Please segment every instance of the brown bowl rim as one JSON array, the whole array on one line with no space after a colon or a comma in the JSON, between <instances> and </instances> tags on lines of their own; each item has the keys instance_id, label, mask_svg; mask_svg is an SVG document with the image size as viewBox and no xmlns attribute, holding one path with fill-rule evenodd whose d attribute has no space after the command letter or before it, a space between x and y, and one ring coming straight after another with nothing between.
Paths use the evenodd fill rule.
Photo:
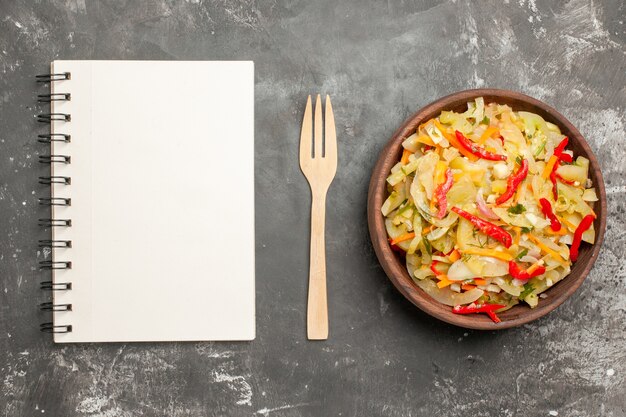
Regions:
<instances>
[{"instance_id":1,"label":"brown bowl rim","mask_svg":"<svg viewBox=\"0 0 626 417\"><path fill-rule=\"evenodd\" d=\"M367 207L370 236L376 254L380 263L388 277L394 285L406 298L423 311L440 320L463 328L482 330L500 330L520 326L535 320L551 312L563 303L581 286L597 259L604 237L606 225L606 193L600 166L588 143L571 122L556 110L542 101L516 91L500 89L483 88L459 91L441 98L423 107L406 120L395 132L382 150L372 173L369 186ZM545 119L559 126L569 138L571 143L577 143L583 150L582 154L590 160L590 173L599 198L593 207L598 217L593 221L596 232L596 240L594 244L581 247L581 251L591 251L591 256L587 258L583 270L577 274L572 273L546 291L548 298L541 300L535 309L519 305L501 314L502 322L494 323L485 315L455 315L449 307L435 301L413 282L404 266L389 246L383 218L380 208L386 197L386 177L392 166L397 163L402 140L415 131L416 126L426 119L480 96L485 97L485 102L500 100L506 104L513 103L521 104L531 107ZM564 290L555 292L556 287ZM509 104L515 109L516 104Z\"/></svg>"}]
</instances>

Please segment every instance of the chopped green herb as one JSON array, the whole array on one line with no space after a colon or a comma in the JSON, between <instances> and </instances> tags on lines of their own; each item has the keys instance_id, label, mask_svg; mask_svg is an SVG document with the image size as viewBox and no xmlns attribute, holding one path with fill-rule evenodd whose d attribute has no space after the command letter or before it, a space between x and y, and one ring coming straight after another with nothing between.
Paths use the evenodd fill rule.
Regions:
<instances>
[{"instance_id":1,"label":"chopped green herb","mask_svg":"<svg viewBox=\"0 0 626 417\"><path fill-rule=\"evenodd\" d=\"M521 227L521 232L525 234L530 233L532 231L532 227Z\"/></svg>"},{"instance_id":2,"label":"chopped green herb","mask_svg":"<svg viewBox=\"0 0 626 417\"><path fill-rule=\"evenodd\" d=\"M526 283L523 288L524 288L522 292L520 293L519 298L521 300L523 300L534 291L534 286L530 283Z\"/></svg>"},{"instance_id":3,"label":"chopped green herb","mask_svg":"<svg viewBox=\"0 0 626 417\"><path fill-rule=\"evenodd\" d=\"M489 117L485 116L481 122L480 124L490 125L490 121Z\"/></svg>"},{"instance_id":4,"label":"chopped green herb","mask_svg":"<svg viewBox=\"0 0 626 417\"><path fill-rule=\"evenodd\" d=\"M463 262L468 262L472 257L472 255L467 254L463 254L461 258Z\"/></svg>"},{"instance_id":5,"label":"chopped green herb","mask_svg":"<svg viewBox=\"0 0 626 417\"><path fill-rule=\"evenodd\" d=\"M515 259L518 260L527 255L528 251L529 250L525 248L525 249L520 252L516 257Z\"/></svg>"},{"instance_id":6,"label":"chopped green herb","mask_svg":"<svg viewBox=\"0 0 626 417\"><path fill-rule=\"evenodd\" d=\"M523 159L521 155L518 155L516 158L516 164L521 166L522 164Z\"/></svg>"},{"instance_id":7,"label":"chopped green herb","mask_svg":"<svg viewBox=\"0 0 626 417\"><path fill-rule=\"evenodd\" d=\"M541 145L535 153L534 156L537 157L539 156L544 149L546 145L547 141L548 140L544 140Z\"/></svg>"},{"instance_id":8,"label":"chopped green herb","mask_svg":"<svg viewBox=\"0 0 626 417\"><path fill-rule=\"evenodd\" d=\"M508 213L517 215L521 214L526 211L526 207L519 203L514 206L510 207L507 211L508 211Z\"/></svg>"}]
</instances>

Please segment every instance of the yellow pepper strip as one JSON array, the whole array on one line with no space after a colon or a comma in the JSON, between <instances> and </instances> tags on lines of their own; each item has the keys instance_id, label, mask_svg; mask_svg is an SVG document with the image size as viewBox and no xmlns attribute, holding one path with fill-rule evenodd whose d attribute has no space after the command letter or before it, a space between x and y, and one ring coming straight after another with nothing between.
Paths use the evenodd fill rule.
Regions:
<instances>
[{"instance_id":1,"label":"yellow pepper strip","mask_svg":"<svg viewBox=\"0 0 626 417\"><path fill-rule=\"evenodd\" d=\"M448 257L451 262L455 262L461 258L459 251L455 249L448 255Z\"/></svg>"},{"instance_id":2,"label":"yellow pepper strip","mask_svg":"<svg viewBox=\"0 0 626 417\"><path fill-rule=\"evenodd\" d=\"M488 138L499 132L499 128L492 126L490 126L485 130L481 136L478 141L479 144L483 145Z\"/></svg>"},{"instance_id":3,"label":"yellow pepper strip","mask_svg":"<svg viewBox=\"0 0 626 417\"><path fill-rule=\"evenodd\" d=\"M552 256L552 257L560 263L565 266L569 266L569 263L564 259L563 259L561 255L547 246L532 234L528 234L527 237L541 249L545 252Z\"/></svg>"},{"instance_id":4,"label":"yellow pepper strip","mask_svg":"<svg viewBox=\"0 0 626 417\"><path fill-rule=\"evenodd\" d=\"M421 133L419 133L416 139L416 141L430 146L435 146L434 142L432 140L428 135Z\"/></svg>"},{"instance_id":5,"label":"yellow pepper strip","mask_svg":"<svg viewBox=\"0 0 626 417\"><path fill-rule=\"evenodd\" d=\"M418 127L418 131L422 130L427 124L433 120L434 119L429 119L429 120L425 122L420 124Z\"/></svg>"},{"instance_id":6,"label":"yellow pepper strip","mask_svg":"<svg viewBox=\"0 0 626 417\"><path fill-rule=\"evenodd\" d=\"M412 152L404 148L401 160L401 164L405 166L408 162L409 160L409 156L413 153Z\"/></svg>"},{"instance_id":7,"label":"yellow pepper strip","mask_svg":"<svg viewBox=\"0 0 626 417\"><path fill-rule=\"evenodd\" d=\"M556 216L562 224L566 225L568 229L573 232L574 231L576 230L577 226L576 226L562 217L557 215Z\"/></svg>"},{"instance_id":8,"label":"yellow pepper strip","mask_svg":"<svg viewBox=\"0 0 626 417\"><path fill-rule=\"evenodd\" d=\"M558 160L558 158L554 155L552 155L548 161L542 173L542 177L543 179L547 179L550 175L552 171L554 166Z\"/></svg>"},{"instance_id":9,"label":"yellow pepper strip","mask_svg":"<svg viewBox=\"0 0 626 417\"><path fill-rule=\"evenodd\" d=\"M444 182L445 178L445 174L447 167L447 165L445 161L438 161L436 165L435 174L435 185L438 185Z\"/></svg>"},{"instance_id":10,"label":"yellow pepper strip","mask_svg":"<svg viewBox=\"0 0 626 417\"><path fill-rule=\"evenodd\" d=\"M444 288L452 284L453 282L449 280L445 274L441 274L437 277L439 278L439 282L437 284L438 288Z\"/></svg>"},{"instance_id":11,"label":"yellow pepper strip","mask_svg":"<svg viewBox=\"0 0 626 417\"><path fill-rule=\"evenodd\" d=\"M438 161L436 165L434 177L434 183L435 187L436 187L443 183L445 179L445 174L447 167L446 161ZM434 195L430 202L431 212L435 207L436 199ZM440 147L437 148L441 149Z\"/></svg>"},{"instance_id":12,"label":"yellow pepper strip","mask_svg":"<svg viewBox=\"0 0 626 417\"><path fill-rule=\"evenodd\" d=\"M544 261L540 260L539 261L530 266L526 271L530 274L543 265Z\"/></svg>"},{"instance_id":13,"label":"yellow pepper strip","mask_svg":"<svg viewBox=\"0 0 626 417\"><path fill-rule=\"evenodd\" d=\"M447 129L442 125L440 124L438 120L434 119L434 122L437 128L442 132L443 136L447 139L450 144L458 150L472 162L477 161L479 158L470 152L461 145L456 138L454 134L449 133Z\"/></svg>"},{"instance_id":14,"label":"yellow pepper strip","mask_svg":"<svg viewBox=\"0 0 626 417\"><path fill-rule=\"evenodd\" d=\"M552 227L546 227L545 230L546 233L560 236L565 235L569 232L568 231L565 227L561 227L558 231L554 231L550 228Z\"/></svg>"},{"instance_id":15,"label":"yellow pepper strip","mask_svg":"<svg viewBox=\"0 0 626 417\"><path fill-rule=\"evenodd\" d=\"M508 253L489 249L477 248L468 248L461 251L465 254L491 257L507 261L513 260L513 256Z\"/></svg>"},{"instance_id":16,"label":"yellow pepper strip","mask_svg":"<svg viewBox=\"0 0 626 417\"><path fill-rule=\"evenodd\" d=\"M415 237L415 233L414 232L410 232L403 235L399 236L391 241L391 244L394 245L398 244L398 243L412 239Z\"/></svg>"},{"instance_id":17,"label":"yellow pepper strip","mask_svg":"<svg viewBox=\"0 0 626 417\"><path fill-rule=\"evenodd\" d=\"M519 245L520 240L521 236L521 228L516 226L514 226L513 229L515 232L514 244Z\"/></svg>"}]
</instances>

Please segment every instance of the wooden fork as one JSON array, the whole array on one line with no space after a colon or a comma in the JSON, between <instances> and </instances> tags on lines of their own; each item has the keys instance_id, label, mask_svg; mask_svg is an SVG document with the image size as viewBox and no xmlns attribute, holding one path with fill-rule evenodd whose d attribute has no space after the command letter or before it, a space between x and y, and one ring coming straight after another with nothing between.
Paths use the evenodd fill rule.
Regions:
<instances>
[{"instance_id":1,"label":"wooden fork","mask_svg":"<svg viewBox=\"0 0 626 417\"><path fill-rule=\"evenodd\" d=\"M326 95L324 139L322 135L322 120L321 99L319 93L316 100L314 123L314 141L311 108L311 96L308 97L302 125L299 156L301 168L310 185L312 197L311 218L310 265L307 314L307 335L309 340L324 340L328 338L328 316L326 278L325 243L325 208L327 191L335 175L337 166L337 151L335 122L330 97Z\"/></svg>"}]
</instances>

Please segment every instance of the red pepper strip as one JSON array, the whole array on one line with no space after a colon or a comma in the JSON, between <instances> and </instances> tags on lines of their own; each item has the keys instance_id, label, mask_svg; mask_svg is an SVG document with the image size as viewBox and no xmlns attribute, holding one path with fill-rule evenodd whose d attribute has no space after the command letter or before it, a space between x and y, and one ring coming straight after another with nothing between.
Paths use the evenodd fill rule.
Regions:
<instances>
[{"instance_id":1,"label":"red pepper strip","mask_svg":"<svg viewBox=\"0 0 626 417\"><path fill-rule=\"evenodd\" d=\"M488 151L466 138L459 130L455 131L456 137L459 143L468 151L474 155L481 158L494 161L506 161L507 157L506 155L495 154Z\"/></svg>"},{"instance_id":2,"label":"red pepper strip","mask_svg":"<svg viewBox=\"0 0 626 417\"><path fill-rule=\"evenodd\" d=\"M582 240L582 236L584 232L590 228L595 218L596 217L590 214L584 217L581 222L575 230L572 244L570 248L570 260L573 262L577 260L579 248Z\"/></svg>"},{"instance_id":3,"label":"red pepper strip","mask_svg":"<svg viewBox=\"0 0 626 417\"><path fill-rule=\"evenodd\" d=\"M468 220L477 228L482 232L500 242L507 248L511 247L512 239L510 234L500 227L484 220L463 210L456 207L453 207L451 210Z\"/></svg>"},{"instance_id":4,"label":"red pepper strip","mask_svg":"<svg viewBox=\"0 0 626 417\"><path fill-rule=\"evenodd\" d=\"M448 168L445 173L445 181L439 185L435 191L435 196L437 200L438 204L438 210L437 217L440 219L444 217L446 213L447 205L447 199L446 195L448 191L449 191L453 184L453 176L452 172L450 168Z\"/></svg>"},{"instance_id":5,"label":"red pepper strip","mask_svg":"<svg viewBox=\"0 0 626 417\"><path fill-rule=\"evenodd\" d=\"M557 160L553 168L553 171L556 179L560 181L569 185L573 185L575 181L571 180L567 180L557 173L557 171L560 166L560 162L561 160L565 161L566 157L561 159ZM566 156L570 156L570 162L573 160L569 154L562 154L562 157Z\"/></svg>"},{"instance_id":6,"label":"red pepper strip","mask_svg":"<svg viewBox=\"0 0 626 417\"><path fill-rule=\"evenodd\" d=\"M526 177L528 173L528 167L529 165L527 159L522 159L521 165L518 171L508 177L507 182L507 188L505 192L496 199L496 204L498 205L502 204L511 198L514 194L518 188L520 184Z\"/></svg>"},{"instance_id":7,"label":"red pepper strip","mask_svg":"<svg viewBox=\"0 0 626 417\"><path fill-rule=\"evenodd\" d=\"M488 311L486 314L491 318L494 323L500 323L501 321L498 316L497 316L495 312L491 311Z\"/></svg>"},{"instance_id":8,"label":"red pepper strip","mask_svg":"<svg viewBox=\"0 0 626 417\"><path fill-rule=\"evenodd\" d=\"M495 323L499 323L501 321L496 314L495 311L505 307L505 305L495 304L482 304L484 305L470 306L462 306L458 305L452 308L452 312L456 314L486 313Z\"/></svg>"},{"instance_id":9,"label":"red pepper strip","mask_svg":"<svg viewBox=\"0 0 626 417\"><path fill-rule=\"evenodd\" d=\"M572 155L566 153L562 153L559 157L560 160L565 162L567 163L571 163L573 162L573 158Z\"/></svg>"},{"instance_id":10,"label":"red pepper strip","mask_svg":"<svg viewBox=\"0 0 626 417\"><path fill-rule=\"evenodd\" d=\"M557 158L561 158L564 150L568 143L568 139L569 138L565 137L564 138L557 146L554 150L554 153L553 153Z\"/></svg>"},{"instance_id":11,"label":"red pepper strip","mask_svg":"<svg viewBox=\"0 0 626 417\"><path fill-rule=\"evenodd\" d=\"M436 269L436 264L437 266L438 262L437 260L433 260L431 266L430 264L430 269L433 271L436 276L438 276L442 273Z\"/></svg>"},{"instance_id":12,"label":"red pepper strip","mask_svg":"<svg viewBox=\"0 0 626 417\"><path fill-rule=\"evenodd\" d=\"M558 180L562 182L569 185L574 185L575 181L571 180L567 180L557 173L555 174L557 179Z\"/></svg>"},{"instance_id":13,"label":"red pepper strip","mask_svg":"<svg viewBox=\"0 0 626 417\"><path fill-rule=\"evenodd\" d=\"M549 177L553 185L552 189L555 202L558 198L557 177L556 171L559 166L559 161L562 160L566 162L572 162L573 158L568 154L563 154L563 152L568 143L568 139L566 136L557 146L554 151L554 155L557 159L557 161L554 165Z\"/></svg>"},{"instance_id":14,"label":"red pepper strip","mask_svg":"<svg viewBox=\"0 0 626 417\"><path fill-rule=\"evenodd\" d=\"M465 314L493 312L502 308L506 305L494 304L480 304L482 305L477 305L471 306L473 305L464 306L458 305L453 307L452 312L458 314Z\"/></svg>"},{"instance_id":15,"label":"red pepper strip","mask_svg":"<svg viewBox=\"0 0 626 417\"><path fill-rule=\"evenodd\" d=\"M541 198L539 201L541 206L542 211L545 217L550 221L551 225L551 229L554 231L559 231L561 228L561 224L560 222L553 212L552 206L549 201L545 198Z\"/></svg>"},{"instance_id":16,"label":"red pepper strip","mask_svg":"<svg viewBox=\"0 0 626 417\"><path fill-rule=\"evenodd\" d=\"M528 280L534 277L544 274L546 270L545 266L540 266L530 273L527 271L522 269L515 261L511 260L509 263L509 274L514 278L520 280Z\"/></svg>"}]
</instances>

